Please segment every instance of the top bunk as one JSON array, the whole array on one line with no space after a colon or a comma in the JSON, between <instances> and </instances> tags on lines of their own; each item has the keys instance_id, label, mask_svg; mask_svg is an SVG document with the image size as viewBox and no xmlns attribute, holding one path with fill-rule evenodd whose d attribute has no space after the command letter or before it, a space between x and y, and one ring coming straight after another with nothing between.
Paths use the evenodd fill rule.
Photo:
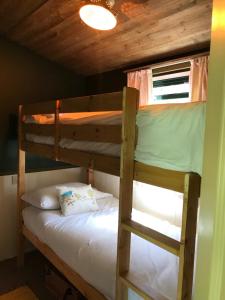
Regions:
<instances>
[{"instance_id":1,"label":"top bunk","mask_svg":"<svg viewBox=\"0 0 225 300\"><path fill-rule=\"evenodd\" d=\"M51 101L20 106L19 127L19 146L21 150L64 162L89 168L120 176L122 167L120 157L132 151L130 160L134 158L134 179L139 181L182 192L184 191L184 182L185 174L192 172L201 175L205 116L205 102L180 104L154 105L138 108L139 92L135 89L125 87L123 91L119 92Z\"/></svg>"}]
</instances>

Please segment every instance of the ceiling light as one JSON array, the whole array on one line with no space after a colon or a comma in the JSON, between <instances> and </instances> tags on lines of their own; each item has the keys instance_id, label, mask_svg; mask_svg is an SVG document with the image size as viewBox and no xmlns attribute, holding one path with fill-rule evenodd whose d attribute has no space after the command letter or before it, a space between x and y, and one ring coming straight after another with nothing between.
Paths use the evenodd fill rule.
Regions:
<instances>
[{"instance_id":1,"label":"ceiling light","mask_svg":"<svg viewBox=\"0 0 225 300\"><path fill-rule=\"evenodd\" d=\"M80 17L84 23L91 27L95 29L102 30L108 30L112 29L116 26L117 22L116 16L115 15L112 11L111 9L114 4L113 0L109 1L93 0L92 1L88 1L88 3L81 7L80 12L79 10Z\"/></svg>"}]
</instances>

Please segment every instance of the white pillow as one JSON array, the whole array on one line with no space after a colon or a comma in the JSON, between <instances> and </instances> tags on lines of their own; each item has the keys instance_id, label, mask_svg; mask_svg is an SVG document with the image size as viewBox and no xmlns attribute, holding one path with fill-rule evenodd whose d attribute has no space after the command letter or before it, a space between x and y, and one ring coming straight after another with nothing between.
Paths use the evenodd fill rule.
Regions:
<instances>
[{"instance_id":1,"label":"white pillow","mask_svg":"<svg viewBox=\"0 0 225 300\"><path fill-rule=\"evenodd\" d=\"M113 197L113 195L109 193L102 192L98 190L95 188L93 188L94 192L94 197L95 195L96 200L98 200L109 197Z\"/></svg>"},{"instance_id":2,"label":"white pillow","mask_svg":"<svg viewBox=\"0 0 225 300\"><path fill-rule=\"evenodd\" d=\"M38 189L32 192L28 192L24 194L21 198L26 202L30 204L35 207L43 209L60 209L60 207L57 187L61 188L62 187L79 187L86 186L88 185L83 183L77 182L71 182L60 185L54 185L43 188ZM95 198L98 200L104 198L112 196L111 194L101 192L96 189L93 189L95 194Z\"/></svg>"},{"instance_id":3,"label":"white pillow","mask_svg":"<svg viewBox=\"0 0 225 300\"><path fill-rule=\"evenodd\" d=\"M94 191L90 185L86 186L74 188L76 187L63 187L59 188L59 200L61 208L62 214L66 216L67 216L75 214L87 212L94 211L98 210L98 206L94 195Z\"/></svg>"}]
</instances>

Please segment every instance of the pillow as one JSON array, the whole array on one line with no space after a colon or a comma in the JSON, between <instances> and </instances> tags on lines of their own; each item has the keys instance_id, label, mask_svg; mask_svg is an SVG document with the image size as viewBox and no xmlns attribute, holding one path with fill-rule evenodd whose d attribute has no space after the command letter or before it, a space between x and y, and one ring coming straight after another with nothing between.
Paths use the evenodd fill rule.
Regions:
<instances>
[{"instance_id":1,"label":"pillow","mask_svg":"<svg viewBox=\"0 0 225 300\"><path fill-rule=\"evenodd\" d=\"M59 188L59 200L61 208L62 214L65 216L67 216L75 214L87 212L94 211L98 210L98 206L94 195L94 191L90 185L86 186L76 188L72 187L71 188L67 187L63 187Z\"/></svg>"},{"instance_id":2,"label":"pillow","mask_svg":"<svg viewBox=\"0 0 225 300\"><path fill-rule=\"evenodd\" d=\"M58 192L57 187L61 188L62 187L79 187L86 186L88 185L83 183L77 182L69 182L71 183L67 183L60 185L54 185L43 188L38 189L32 192L28 192L26 193L21 197L23 201L24 201L30 204L35 207L42 209L60 209L60 206L58 196ZM111 194L101 192L96 189L93 189L95 194L95 198L98 200L104 198L112 196Z\"/></svg>"},{"instance_id":3,"label":"pillow","mask_svg":"<svg viewBox=\"0 0 225 300\"><path fill-rule=\"evenodd\" d=\"M103 199L109 197L113 197L113 195L109 193L102 192L98 190L95 188L93 188L94 194L94 195L97 201L98 200Z\"/></svg>"}]
</instances>

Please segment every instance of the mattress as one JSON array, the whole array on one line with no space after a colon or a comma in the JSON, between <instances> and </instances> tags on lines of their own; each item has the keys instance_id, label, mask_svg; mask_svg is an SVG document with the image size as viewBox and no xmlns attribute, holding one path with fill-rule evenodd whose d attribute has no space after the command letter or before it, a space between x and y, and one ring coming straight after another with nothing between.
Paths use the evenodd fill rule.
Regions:
<instances>
[{"instance_id":1,"label":"mattress","mask_svg":"<svg viewBox=\"0 0 225 300\"><path fill-rule=\"evenodd\" d=\"M115 299L116 262L117 242L118 206L118 200L112 197L102 199L98 200L99 211L64 217L58 210L43 210L32 207L28 207L23 210L23 215L25 226L35 234L41 241L45 243L66 263L84 279L102 293L108 299ZM178 258L172 254L142 239L135 235L132 235L131 244L131 260L130 269L133 274L137 275L146 286L150 286L169 299L176 299L176 295L178 272ZM133 210L132 215L133 220L140 222L147 226L159 231L175 239L180 240L180 228L143 213ZM142 299L129 290L129 300Z\"/></svg>"},{"instance_id":2,"label":"mattress","mask_svg":"<svg viewBox=\"0 0 225 300\"><path fill-rule=\"evenodd\" d=\"M189 103L146 106L138 111L136 122L138 129L138 136L135 154L135 160L145 164L173 170L197 173L201 175L202 171L203 151L205 122L206 102L196 102L194 103ZM121 113L115 112L89 113L67 114L60 115L60 122L63 124L121 124ZM60 147L70 149L85 150L107 155L120 156L120 145L105 143L72 140L62 138L60 141ZM54 145L54 138L27 134L26 139L31 142ZM51 123L54 117L50 116L36 116L36 119L31 118L25 121L28 122ZM40 120L41 117L47 121Z\"/></svg>"}]
</instances>

